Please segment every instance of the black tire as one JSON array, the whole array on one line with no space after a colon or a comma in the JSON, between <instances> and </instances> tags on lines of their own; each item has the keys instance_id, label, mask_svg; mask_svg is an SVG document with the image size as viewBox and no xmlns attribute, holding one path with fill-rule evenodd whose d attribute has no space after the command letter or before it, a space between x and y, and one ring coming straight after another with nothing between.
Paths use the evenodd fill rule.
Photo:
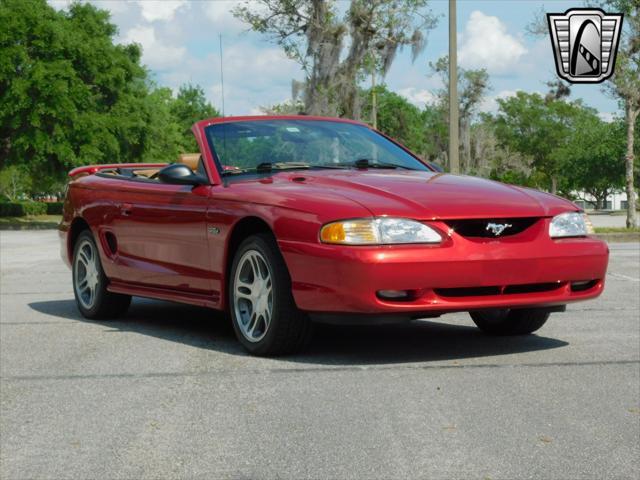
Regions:
<instances>
[{"instance_id":1,"label":"black tire","mask_svg":"<svg viewBox=\"0 0 640 480\"><path fill-rule=\"evenodd\" d=\"M233 328L240 343L252 354L262 356L271 356L288 354L300 351L308 344L312 334L312 323L306 314L300 311L295 304L291 291L291 280L286 265L273 236L268 234L255 234L242 241L233 259L228 284L228 299ZM242 332L249 329L255 313L258 309L253 300L246 300L245 306L236 306L236 298L242 299L241 295L237 294L237 277L243 275L252 265L250 257L257 252L263 274L265 265L270 281L271 294L258 295L258 298L268 298L261 304L271 311L268 325L264 316L255 316L254 331L259 320L263 329L251 341L249 337L251 332ZM245 266L248 260L251 266ZM245 289L253 294L252 289ZM251 287L255 287L255 281Z\"/></svg>"},{"instance_id":2,"label":"black tire","mask_svg":"<svg viewBox=\"0 0 640 480\"><path fill-rule=\"evenodd\" d=\"M99 251L92 234L89 230L84 230L78 237L74 246L72 265L72 274L74 294L78 309L85 318L92 319L113 319L122 316L127 310L131 301L131 296L109 292L107 288L109 281L105 274L100 261ZM94 256L90 259L96 268L94 293L86 298L77 282L82 274L82 267L86 273L88 269L79 265L79 256L82 249L86 259L86 252L92 249Z\"/></svg>"},{"instance_id":3,"label":"black tire","mask_svg":"<svg viewBox=\"0 0 640 480\"><path fill-rule=\"evenodd\" d=\"M470 315L474 322L483 332L493 335L524 335L532 333L542 327L550 316L550 312L546 310L532 308L530 309L501 309L470 312Z\"/></svg>"}]
</instances>

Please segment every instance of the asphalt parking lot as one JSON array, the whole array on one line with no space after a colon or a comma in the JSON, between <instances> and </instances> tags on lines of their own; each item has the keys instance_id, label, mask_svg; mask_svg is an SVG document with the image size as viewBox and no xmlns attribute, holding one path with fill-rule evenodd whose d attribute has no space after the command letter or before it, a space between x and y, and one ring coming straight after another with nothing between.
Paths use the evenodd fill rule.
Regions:
<instances>
[{"instance_id":1,"label":"asphalt parking lot","mask_svg":"<svg viewBox=\"0 0 640 480\"><path fill-rule=\"evenodd\" d=\"M235 340L227 320L207 310L157 301L136 300L123 321L95 323L80 318L74 306L69 270L60 262L56 232L4 232L0 232L1 264L0 303L0 479L37 478L433 478L513 479L518 478L638 478L640 474L640 247L638 243L614 244L605 294L596 301L573 305L563 314L555 314L538 335L518 338L490 338L479 333L466 314L399 326L320 329L307 354L280 359L249 358Z\"/></svg>"}]
</instances>

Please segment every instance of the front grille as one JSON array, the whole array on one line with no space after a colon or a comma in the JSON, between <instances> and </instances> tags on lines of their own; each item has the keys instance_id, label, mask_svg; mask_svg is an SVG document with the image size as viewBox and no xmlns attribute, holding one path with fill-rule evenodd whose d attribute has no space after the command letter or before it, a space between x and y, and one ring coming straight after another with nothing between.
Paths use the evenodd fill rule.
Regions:
<instances>
[{"instance_id":1,"label":"front grille","mask_svg":"<svg viewBox=\"0 0 640 480\"><path fill-rule=\"evenodd\" d=\"M563 283L553 282L555 283L542 283L517 285L497 286L468 287L458 288L440 288L434 289L434 292L441 297L459 297L482 296L490 296L516 294L522 294L544 292L556 290L563 286Z\"/></svg>"},{"instance_id":2,"label":"front grille","mask_svg":"<svg viewBox=\"0 0 640 480\"><path fill-rule=\"evenodd\" d=\"M458 234L465 237L499 238L516 235L523 232L537 222L539 218L526 217L524 218L511 218L454 220L445 221L446 224ZM504 230L496 234L496 232L500 229L500 225L505 226ZM494 224L493 228L490 224Z\"/></svg>"}]
</instances>

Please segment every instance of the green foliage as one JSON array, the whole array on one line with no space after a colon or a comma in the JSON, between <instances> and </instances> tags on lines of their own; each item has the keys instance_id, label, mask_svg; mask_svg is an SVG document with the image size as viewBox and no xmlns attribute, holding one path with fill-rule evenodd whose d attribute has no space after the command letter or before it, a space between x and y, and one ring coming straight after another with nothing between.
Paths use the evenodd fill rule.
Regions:
<instances>
[{"instance_id":1,"label":"green foliage","mask_svg":"<svg viewBox=\"0 0 640 480\"><path fill-rule=\"evenodd\" d=\"M141 134L146 147L141 159L146 162L163 161L175 161L180 153L187 153L182 147L183 137L180 126L171 113L171 105L173 101L172 93L169 88L157 88L148 95L144 100L143 108L147 116L144 130Z\"/></svg>"},{"instance_id":2,"label":"green foliage","mask_svg":"<svg viewBox=\"0 0 640 480\"><path fill-rule=\"evenodd\" d=\"M67 12L57 12L42 0L4 0L0 5L0 23L4 26L0 33L0 134L3 163L10 165L27 164L37 186L43 176L54 176L88 160L95 163L105 160L118 161L128 156L119 139L130 132L124 130L130 123L121 113L136 110L127 104L146 92L144 84L145 72L139 65L140 49L134 46L115 46L112 39L116 32L115 27L108 22L108 14L88 4L73 4Z\"/></svg>"},{"instance_id":3,"label":"green foliage","mask_svg":"<svg viewBox=\"0 0 640 480\"><path fill-rule=\"evenodd\" d=\"M558 150L565 147L576 127L576 121L581 115L589 113L587 109L578 103L569 103L561 100L547 99L536 93L531 94L520 91L515 96L504 99L498 99L499 109L495 124L497 137L502 145L533 159L532 166L545 177L545 182L536 186L543 186L555 191L561 171Z\"/></svg>"},{"instance_id":4,"label":"green foliage","mask_svg":"<svg viewBox=\"0 0 640 480\"><path fill-rule=\"evenodd\" d=\"M140 61L141 50L138 45L116 45L113 40L118 30L109 20L109 13L86 3L74 3L65 11L57 11L44 0L0 0L0 149L0 187L7 197L7 178L12 178L19 194L59 190L68 170L79 165L100 163L174 160L180 152L195 150L195 141L189 129L193 121L217 115L215 109L205 101L203 89L193 86L182 87L175 99L169 89L155 89ZM9 167L18 167L30 180L26 181L13 170L7 171Z\"/></svg>"},{"instance_id":5,"label":"green foliage","mask_svg":"<svg viewBox=\"0 0 640 480\"><path fill-rule=\"evenodd\" d=\"M49 215L62 215L63 211L64 202L47 202L46 204L45 202L46 208L46 214Z\"/></svg>"},{"instance_id":6,"label":"green foliage","mask_svg":"<svg viewBox=\"0 0 640 480\"><path fill-rule=\"evenodd\" d=\"M14 217L27 216L42 215L47 213L47 204L42 202L24 201L22 202L12 202L10 203L0 202L0 217Z\"/></svg>"},{"instance_id":7,"label":"green foliage","mask_svg":"<svg viewBox=\"0 0 640 480\"><path fill-rule=\"evenodd\" d=\"M175 122L177 122L182 137L180 143L183 152L197 152L198 148L197 143L193 134L191 128L194 123L203 119L221 116L219 112L207 101L203 89L198 86L192 86L191 84L180 87L177 97L170 104L169 110Z\"/></svg>"},{"instance_id":8,"label":"green foliage","mask_svg":"<svg viewBox=\"0 0 640 480\"><path fill-rule=\"evenodd\" d=\"M396 93L389 91L385 85L376 87L377 115L377 129L401 143L416 153L422 153L426 151L424 123L423 115L419 108L410 103L407 99ZM363 112L366 117L371 118L372 93L370 89L364 92L364 105Z\"/></svg>"},{"instance_id":9,"label":"green foliage","mask_svg":"<svg viewBox=\"0 0 640 480\"><path fill-rule=\"evenodd\" d=\"M304 111L305 107L303 102L298 99L291 99L281 103L268 106L263 106L259 109L264 113L268 115L296 115Z\"/></svg>"},{"instance_id":10,"label":"green foliage","mask_svg":"<svg viewBox=\"0 0 640 480\"><path fill-rule=\"evenodd\" d=\"M25 196L31 190L31 179L25 168L22 166L12 165L7 167L0 169L0 194L7 198L8 200L13 201Z\"/></svg>"},{"instance_id":11,"label":"green foliage","mask_svg":"<svg viewBox=\"0 0 640 480\"><path fill-rule=\"evenodd\" d=\"M566 144L555 152L558 163L563 173L561 186L564 191L575 190L583 190L592 195L601 203L613 189L623 189L624 183L625 165L624 161L625 145L625 126L623 122L606 123L593 114L586 114L581 116L576 123L575 128Z\"/></svg>"}]
</instances>

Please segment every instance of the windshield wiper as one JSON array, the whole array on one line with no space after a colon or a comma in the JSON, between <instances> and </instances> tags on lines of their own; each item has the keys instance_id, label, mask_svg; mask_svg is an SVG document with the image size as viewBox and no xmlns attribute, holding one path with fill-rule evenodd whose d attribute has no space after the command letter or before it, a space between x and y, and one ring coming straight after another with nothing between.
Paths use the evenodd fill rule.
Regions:
<instances>
[{"instance_id":1,"label":"windshield wiper","mask_svg":"<svg viewBox=\"0 0 640 480\"><path fill-rule=\"evenodd\" d=\"M362 158L354 162L354 166L358 169L366 169L370 168L385 169L395 169L399 168L403 169L414 170L403 165L386 163L380 162L373 162L366 158Z\"/></svg>"},{"instance_id":2,"label":"windshield wiper","mask_svg":"<svg viewBox=\"0 0 640 480\"><path fill-rule=\"evenodd\" d=\"M349 165L345 164L321 164L317 165L312 165L311 168L326 169L346 169L350 167Z\"/></svg>"},{"instance_id":3,"label":"windshield wiper","mask_svg":"<svg viewBox=\"0 0 640 480\"><path fill-rule=\"evenodd\" d=\"M264 162L257 165L255 169L258 173L269 172L276 170L303 169L311 168L310 164L299 162L278 162L274 163L268 162Z\"/></svg>"},{"instance_id":4,"label":"windshield wiper","mask_svg":"<svg viewBox=\"0 0 640 480\"><path fill-rule=\"evenodd\" d=\"M274 163L268 162L263 162L252 168L235 168L228 170L224 170L222 174L225 175L231 175L255 172L260 173L267 173L276 170L301 169L307 169L312 167L308 164L299 162L278 162Z\"/></svg>"}]
</instances>

